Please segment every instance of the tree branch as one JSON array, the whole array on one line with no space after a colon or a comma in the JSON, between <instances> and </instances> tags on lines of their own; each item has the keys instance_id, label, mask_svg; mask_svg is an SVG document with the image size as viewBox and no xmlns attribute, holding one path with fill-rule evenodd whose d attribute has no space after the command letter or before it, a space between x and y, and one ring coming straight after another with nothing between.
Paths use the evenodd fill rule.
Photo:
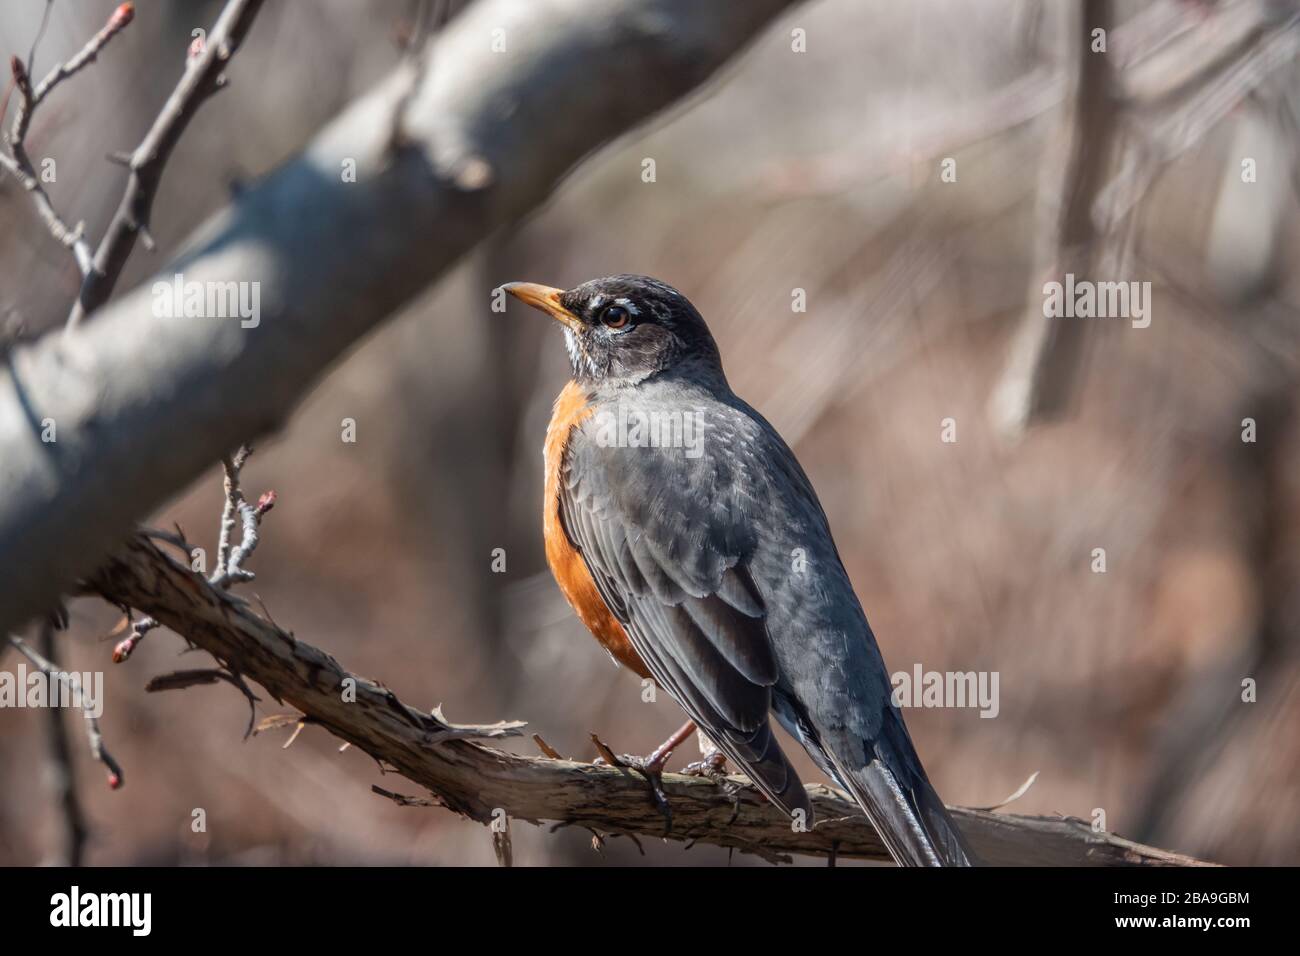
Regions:
<instances>
[{"instance_id":1,"label":"tree branch","mask_svg":"<svg viewBox=\"0 0 1300 956\"><path fill-rule=\"evenodd\" d=\"M673 818L669 832L642 776L622 769L564 760L514 755L476 742L474 738L516 736L519 724L462 727L407 706L380 684L349 673L331 657L253 612L246 602L214 586L160 550L145 535L137 535L90 580L88 587L108 600L141 609L213 655L229 673L255 681L280 702L296 707L307 723L318 724L434 794L445 807L487 824L499 808L513 819L588 828L596 831L717 844L779 860L794 853L889 860L874 831L853 803L825 786L811 786L818 821L812 832L794 833L788 819L742 778L730 777L725 788L708 779L665 774L663 786ZM1200 861L1098 832L1076 819L1016 816L952 807L953 814L981 857L989 863L1015 865L1195 865ZM421 799L385 793L400 802L418 804ZM348 679L355 681L355 695L344 693Z\"/></svg>"},{"instance_id":2,"label":"tree branch","mask_svg":"<svg viewBox=\"0 0 1300 956\"><path fill-rule=\"evenodd\" d=\"M48 3L26 65L16 55L11 58L13 85L20 95L12 127L6 138L11 155L0 152L0 167L10 172L31 196L34 206L52 236L72 252L83 278L93 267L90 247L83 237L83 223L70 228L58 213L35 170L26 149L26 137L36 110L53 89L94 61L102 49L134 19L134 5L128 2L119 5L102 28L69 60L58 63L34 89L30 73L38 44L47 24L50 7ZM0 121L7 106L7 95L0 107Z\"/></svg>"},{"instance_id":3,"label":"tree branch","mask_svg":"<svg viewBox=\"0 0 1300 956\"><path fill-rule=\"evenodd\" d=\"M68 60L57 64L37 86L21 97L11 132L12 141L19 144L24 142L34 111L55 87L95 61L99 53L113 38L130 24L134 17L134 4L129 2L120 4L110 16L104 27L91 38L78 53ZM29 57L27 68L30 68L33 57Z\"/></svg>"},{"instance_id":4,"label":"tree branch","mask_svg":"<svg viewBox=\"0 0 1300 956\"><path fill-rule=\"evenodd\" d=\"M111 788L118 789L123 785L124 775L121 767L104 746L103 737L97 717L91 715L89 702L84 695L79 677L76 673L64 670L35 651L20 638L10 635L7 641L41 671L49 681L60 681L67 687L73 699L82 701L85 711L85 723L88 745L92 757L104 765L108 773L108 783Z\"/></svg>"},{"instance_id":5,"label":"tree branch","mask_svg":"<svg viewBox=\"0 0 1300 956\"><path fill-rule=\"evenodd\" d=\"M52 858L61 866L79 866L83 864L85 847L89 833L79 796L70 740L62 708L52 706L48 708L49 758L48 774L51 779L52 794L61 811L64 833L62 851ZM42 622L39 633L40 653L47 661L56 658L56 627L53 621Z\"/></svg>"},{"instance_id":6,"label":"tree branch","mask_svg":"<svg viewBox=\"0 0 1300 956\"><path fill-rule=\"evenodd\" d=\"M1040 235L1026 312L1013 338L1007 366L990 402L994 423L1006 434L1017 437L1032 421L1062 416L1069 405L1080 370L1089 327L1083 320L1044 317L1042 309L1044 281L1059 281L1068 273L1091 279L1100 237L1093 213L1096 197L1107 179L1116 131L1115 75L1107 55L1091 51L1093 29L1102 29L1108 36L1114 28L1113 0L1086 0L1078 5L1072 28L1074 87L1070 107L1062 116L1060 137L1066 153L1057 194L1042 197L1051 211L1052 227ZM1043 166L1046 174L1055 176L1058 163L1050 161Z\"/></svg>"},{"instance_id":7,"label":"tree branch","mask_svg":"<svg viewBox=\"0 0 1300 956\"><path fill-rule=\"evenodd\" d=\"M148 231L153 202L166 164L172 151L203 102L225 85L224 70L246 35L264 0L229 0L199 53L188 58L183 76L139 146L131 154L127 164L130 174L124 195L95 253L91 269L85 276L78 299L68 318L68 327L74 327L88 314L108 300L134 247L137 236L144 236L147 249L152 243Z\"/></svg>"},{"instance_id":8,"label":"tree branch","mask_svg":"<svg viewBox=\"0 0 1300 956\"><path fill-rule=\"evenodd\" d=\"M433 40L436 64L407 106L402 127L410 145L394 154L390 147L392 117L411 75L404 69L346 110L302 154L221 211L187 243L188 251L162 269L163 282L182 272L187 283L247 283L259 289L260 312L254 328L232 319L154 316L151 283L119 298L81 326L14 350L0 361L0 566L0 630L48 609L63 588L92 571L146 514L230 449L275 429L318 376L355 341L423 289L495 229L517 220L545 200L560 179L587 154L698 87L793 0L751 0L742 4L701 4L691 0L555 0L545 5L488 0L472 5ZM57 422L57 443L40 440L45 418ZM505 53L492 52L494 30L505 39Z\"/></svg>"},{"instance_id":9,"label":"tree branch","mask_svg":"<svg viewBox=\"0 0 1300 956\"><path fill-rule=\"evenodd\" d=\"M1050 228L1042 228L1026 311L1014 335L1005 369L989 405L994 424L1009 437L1018 437L1030 424L1063 416L1073 399L1085 355L1097 327L1077 319L1047 318L1042 315L1042 283L1071 273L1093 279L1106 270L1102 247L1108 242L1120 250L1115 262L1123 261L1136 228L1135 211L1163 168L1195 145L1273 73L1294 61L1300 48L1300 16L1292 8L1232 0L1207 9L1183 3L1154 4L1116 28L1112 0L1089 0L1079 5L1074 37L1074 95L1060 123L1060 139L1069 146L1065 163L1049 158L1042 168L1050 176L1061 167L1060 210ZM1100 27L1115 37L1114 59L1090 52L1090 30ZM1050 207L1056 197L1043 196Z\"/></svg>"}]
</instances>

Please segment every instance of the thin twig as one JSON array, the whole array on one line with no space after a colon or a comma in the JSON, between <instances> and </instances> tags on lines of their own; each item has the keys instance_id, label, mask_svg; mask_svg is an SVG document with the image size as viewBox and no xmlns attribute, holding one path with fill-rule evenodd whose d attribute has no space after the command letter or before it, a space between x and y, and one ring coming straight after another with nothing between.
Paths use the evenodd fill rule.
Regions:
<instances>
[{"instance_id":1,"label":"thin twig","mask_svg":"<svg viewBox=\"0 0 1300 956\"><path fill-rule=\"evenodd\" d=\"M536 733L531 736L534 742L544 755L552 759L558 760L563 759L562 755L543 739L541 735Z\"/></svg>"},{"instance_id":2,"label":"thin twig","mask_svg":"<svg viewBox=\"0 0 1300 956\"><path fill-rule=\"evenodd\" d=\"M240 482L240 473L252 451L251 446L243 445L234 455L223 458L225 498L220 529L217 565L208 581L214 586L223 589L231 584L255 580L255 574L242 566L251 555L259 543L258 531L262 517L275 506L277 496L273 490L263 494L255 506L248 503L243 494ZM232 533L236 524L238 515L242 528L238 547L233 544Z\"/></svg>"},{"instance_id":3,"label":"thin twig","mask_svg":"<svg viewBox=\"0 0 1300 956\"><path fill-rule=\"evenodd\" d=\"M0 153L0 168L8 170L31 196L36 210L52 236L73 253L79 272L84 278L92 268L91 246L83 239L83 223L71 227L57 212L35 169L26 148L26 140L36 109L57 86L95 60L102 49L134 19L134 5L128 2L118 6L100 31L72 58L59 64L33 89L31 72L37 47L45 29L50 9L48 3L25 66L20 57L12 56L10 62L13 88L19 93L18 107L8 136L9 154Z\"/></svg>"},{"instance_id":4,"label":"thin twig","mask_svg":"<svg viewBox=\"0 0 1300 956\"><path fill-rule=\"evenodd\" d=\"M252 452L251 446L242 445L233 456L223 457L224 485L224 502L219 537L217 565L208 581L214 586L225 590L232 584L254 580L254 573L243 568L243 563L251 556L259 541L258 529L263 516L274 507L277 497L275 491L268 491L261 496L256 506L249 504L244 497L239 478L241 471ZM161 625L159 621L147 615L133 622L130 607L124 607L126 619L113 636L129 625L129 634L115 645L112 655L113 663L122 663L128 660L144 636ZM152 539L162 540L182 551L188 559L193 553L178 526L175 533L152 529L139 529L141 533ZM238 547L233 544L232 536L237 515L242 519L242 530ZM257 700L235 674L234 678L251 702ZM161 682L147 690L168 689ZM253 731L250 717L249 734ZM191 675L199 672L179 672Z\"/></svg>"},{"instance_id":5,"label":"thin twig","mask_svg":"<svg viewBox=\"0 0 1300 956\"><path fill-rule=\"evenodd\" d=\"M388 798L399 806L414 807L436 807L440 805L434 800L426 798L414 797L387 790L376 785L372 785L371 789L373 793Z\"/></svg>"},{"instance_id":6,"label":"thin twig","mask_svg":"<svg viewBox=\"0 0 1300 956\"><path fill-rule=\"evenodd\" d=\"M72 251L79 270L83 276L91 269L91 250L83 235L83 225L79 223L70 228L56 211L50 198L36 174L24 147L14 146L12 156L0 151L0 167L10 172L30 195L37 212L55 240Z\"/></svg>"},{"instance_id":7,"label":"thin twig","mask_svg":"<svg viewBox=\"0 0 1300 956\"><path fill-rule=\"evenodd\" d=\"M101 29L71 58L56 65L30 94L21 98L10 135L12 143L20 145L24 142L34 111L54 88L96 60L99 53L111 40L132 22L135 12L133 3L125 2L118 6ZM35 48L35 43L26 68L30 70ZM43 20L41 30L45 29Z\"/></svg>"},{"instance_id":8,"label":"thin twig","mask_svg":"<svg viewBox=\"0 0 1300 956\"><path fill-rule=\"evenodd\" d=\"M151 678L145 688L147 693L183 689L223 681L237 688L243 694L250 706L250 715L248 724L244 734L245 740L254 734L256 727L256 703L260 700L240 675L223 667L185 670L172 672Z\"/></svg>"},{"instance_id":9,"label":"thin twig","mask_svg":"<svg viewBox=\"0 0 1300 956\"><path fill-rule=\"evenodd\" d=\"M48 712L50 755L55 798L62 812L65 833L63 850L59 860L60 865L81 866L88 831L77 790L75 769L73 764L68 732L61 708L49 707ZM42 624L40 631L41 652L47 659L55 656L56 629L52 620Z\"/></svg>"},{"instance_id":10,"label":"thin twig","mask_svg":"<svg viewBox=\"0 0 1300 956\"><path fill-rule=\"evenodd\" d=\"M108 769L108 784L113 789L118 789L123 785L124 775L120 766L105 747L97 718L91 714L87 697L82 691L80 680L75 673L64 671L30 647L20 638L10 635L7 641L42 671L48 679L62 681L69 689L74 699L81 701L84 707L88 742L91 755Z\"/></svg>"},{"instance_id":11,"label":"thin twig","mask_svg":"<svg viewBox=\"0 0 1300 956\"><path fill-rule=\"evenodd\" d=\"M219 535L217 565L208 581L214 586L225 590L232 584L254 580L256 575L242 566L255 550L259 541L258 527L263 516L274 507L277 497L274 491L263 493L256 506L247 503L240 484L240 473L252 452L251 446L242 445L234 455L223 457L224 487L224 502ZM129 607L124 609L127 616L122 626L130 625L130 633L113 648L112 660L116 663L125 663L146 634L161 626L156 619L147 615L133 622ZM190 558L192 552L178 526L176 533L150 529L140 529L148 538L162 540L180 549ZM242 531L238 546L234 546L232 533L236 525L236 516L242 520ZM160 678L155 678L147 690L169 689ZM243 683L234 677L251 702L257 700ZM177 672L192 675L201 672ZM248 733L252 732L251 718Z\"/></svg>"},{"instance_id":12,"label":"thin twig","mask_svg":"<svg viewBox=\"0 0 1300 956\"><path fill-rule=\"evenodd\" d=\"M143 140L131 154L127 187L113 218L93 257L93 262L66 323L70 330L110 297L139 236L147 236L153 204L167 160L202 103L226 84L224 71L249 30L264 0L228 0L201 51L188 57L182 77Z\"/></svg>"},{"instance_id":13,"label":"thin twig","mask_svg":"<svg viewBox=\"0 0 1300 956\"><path fill-rule=\"evenodd\" d=\"M46 0L45 8L42 14L42 18L28 55L26 66L29 74L33 73L36 52L48 26L54 0ZM4 116L4 111L0 110L0 116Z\"/></svg>"},{"instance_id":14,"label":"thin twig","mask_svg":"<svg viewBox=\"0 0 1300 956\"><path fill-rule=\"evenodd\" d=\"M245 444L232 456L225 456L222 460L224 476L224 506L220 524L217 562L210 580L214 582L224 574L229 563L233 546L232 536L239 504L243 500L239 484L239 474L247 458L251 453L251 448Z\"/></svg>"},{"instance_id":15,"label":"thin twig","mask_svg":"<svg viewBox=\"0 0 1300 956\"><path fill-rule=\"evenodd\" d=\"M151 616L144 616L138 620L132 621L128 610L125 623L130 625L130 631L128 635L115 645L112 655L113 663L122 663L129 659L136 647L146 634L162 625Z\"/></svg>"}]
</instances>

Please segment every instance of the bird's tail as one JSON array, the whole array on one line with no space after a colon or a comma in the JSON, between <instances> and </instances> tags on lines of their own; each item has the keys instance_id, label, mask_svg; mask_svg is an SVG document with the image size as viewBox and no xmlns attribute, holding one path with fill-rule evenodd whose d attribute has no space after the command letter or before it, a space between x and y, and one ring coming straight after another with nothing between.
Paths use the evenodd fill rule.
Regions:
<instances>
[{"instance_id":1,"label":"bird's tail","mask_svg":"<svg viewBox=\"0 0 1300 956\"><path fill-rule=\"evenodd\" d=\"M878 738L869 744L866 766L848 767L833 757L839 781L854 797L871 821L894 860L901 866L971 866L979 864L924 772L900 715L892 706L886 708L885 722Z\"/></svg>"},{"instance_id":2,"label":"bird's tail","mask_svg":"<svg viewBox=\"0 0 1300 956\"><path fill-rule=\"evenodd\" d=\"M755 785L781 810L792 817L798 812L802 812L802 822L811 827L813 820L813 810L808 793L797 773L782 750L768 722L764 722L753 735L743 736L738 733L721 734L712 741L741 768Z\"/></svg>"}]
</instances>

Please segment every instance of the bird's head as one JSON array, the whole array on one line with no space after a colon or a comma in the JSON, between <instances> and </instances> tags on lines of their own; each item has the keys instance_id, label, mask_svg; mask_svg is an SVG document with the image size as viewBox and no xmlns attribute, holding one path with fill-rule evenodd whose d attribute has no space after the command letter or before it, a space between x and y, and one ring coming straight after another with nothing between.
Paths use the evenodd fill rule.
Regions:
<instances>
[{"instance_id":1,"label":"bird's head","mask_svg":"<svg viewBox=\"0 0 1300 956\"><path fill-rule=\"evenodd\" d=\"M686 297L669 285L644 275L619 275L589 280L567 291L533 283L513 282L501 287L525 303L550 315L562 324L575 377L582 385L632 386L654 375L688 368L703 376L722 376L719 351L703 319Z\"/></svg>"}]
</instances>

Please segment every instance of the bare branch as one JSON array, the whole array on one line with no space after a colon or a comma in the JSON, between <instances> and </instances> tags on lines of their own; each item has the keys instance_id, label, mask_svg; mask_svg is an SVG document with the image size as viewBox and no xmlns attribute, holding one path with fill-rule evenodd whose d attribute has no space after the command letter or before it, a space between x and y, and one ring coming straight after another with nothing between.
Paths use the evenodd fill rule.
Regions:
<instances>
[{"instance_id":1,"label":"bare branch","mask_svg":"<svg viewBox=\"0 0 1300 956\"><path fill-rule=\"evenodd\" d=\"M57 64L35 89L21 98L11 132L11 141L16 144L23 144L35 110L54 88L96 60L99 53L113 38L130 24L134 18L134 3L127 2L119 5L110 16L104 27L90 39L80 51L68 60Z\"/></svg>"},{"instance_id":2,"label":"bare branch","mask_svg":"<svg viewBox=\"0 0 1300 956\"><path fill-rule=\"evenodd\" d=\"M82 691L80 680L75 673L63 670L34 650L20 638L10 635L7 641L40 669L48 679L60 681L68 687L74 699L82 701L86 709L85 716L87 735L91 755L108 769L108 785L114 789L120 788L124 781L124 775L120 766L105 747L97 718L91 715L88 700Z\"/></svg>"},{"instance_id":3,"label":"bare branch","mask_svg":"<svg viewBox=\"0 0 1300 956\"><path fill-rule=\"evenodd\" d=\"M46 25L49 12L48 4L26 65L17 56L13 56L10 63L14 86L20 95L12 127L7 137L10 155L0 154L0 166L11 173L31 196L38 213L53 237L72 251L81 275L86 276L93 266L90 246L83 238L83 224L69 227L56 211L26 151L26 137L37 108L57 86L95 60L102 49L131 22L134 16L134 5L128 2L119 5L101 30L72 58L56 65L40 84L33 89L30 73L37 45Z\"/></svg>"},{"instance_id":4,"label":"bare branch","mask_svg":"<svg viewBox=\"0 0 1300 956\"><path fill-rule=\"evenodd\" d=\"M34 169L23 146L15 145L10 156L0 151L0 167L10 172L30 195L38 214L55 240L71 250L81 274L85 275L91 267L91 256L90 247L83 237L83 224L79 223L74 227L69 227L56 210Z\"/></svg>"},{"instance_id":5,"label":"bare branch","mask_svg":"<svg viewBox=\"0 0 1300 956\"><path fill-rule=\"evenodd\" d=\"M1235 59L1219 71L1217 61L1202 63L1192 77L1199 81L1178 104L1165 104L1164 114L1131 133L1137 142L1126 151L1119 169L1097 198L1095 213L1105 217L1098 223L1103 232L1114 229L1119 220L1128 215L1150 188L1159 172L1201 142L1209 132L1280 69L1294 62L1300 51L1300 13L1280 26L1258 34L1253 42L1241 49Z\"/></svg>"},{"instance_id":6,"label":"bare branch","mask_svg":"<svg viewBox=\"0 0 1300 956\"><path fill-rule=\"evenodd\" d=\"M115 645L112 655L113 663L121 663L129 659L136 647L146 634L161 626L157 620L148 616L133 621L128 610L122 627L130 626L128 635ZM119 628L110 637L120 633Z\"/></svg>"},{"instance_id":7,"label":"bare branch","mask_svg":"<svg viewBox=\"0 0 1300 956\"><path fill-rule=\"evenodd\" d=\"M46 0L45 6L37 32L33 40L26 63L27 71L30 76L34 68L36 51L45 34L53 7L54 0ZM7 114L7 109L0 109L0 116Z\"/></svg>"},{"instance_id":8,"label":"bare branch","mask_svg":"<svg viewBox=\"0 0 1300 956\"><path fill-rule=\"evenodd\" d=\"M216 587L225 588L231 584L254 580L256 575L242 567L259 542L258 530L262 517L274 507L277 497L275 491L268 491L261 496L256 506L250 505L244 497L240 483L240 473L252 451L251 447L243 444L234 456L223 458L225 499L220 528L217 565L209 581ZM233 544L231 534L236 524L236 516L242 525L240 543L236 548Z\"/></svg>"},{"instance_id":9,"label":"bare branch","mask_svg":"<svg viewBox=\"0 0 1300 956\"><path fill-rule=\"evenodd\" d=\"M260 542L258 531L262 517L274 507L277 497L274 491L265 492L254 507L245 500L240 483L240 472L252 453L252 447L243 444L234 455L223 457L224 485L224 503L219 535L218 562L208 582L217 588L228 588L231 584L254 580L256 575L242 567ZM128 660L141 639L150 631L162 625L150 615L134 621L128 607L122 627L130 626L130 633L115 646L112 657L115 664ZM152 539L162 540L181 550L190 559L194 553L178 527L175 533L141 528L141 533ZM238 547L234 546L231 534L236 524L236 515L242 519L242 532ZM244 690L250 701L255 700L237 676L223 674L219 677L232 678ZM171 689L163 682L147 690ZM194 674L199 672L177 672L184 674ZM250 718L249 734L253 730Z\"/></svg>"},{"instance_id":10,"label":"bare branch","mask_svg":"<svg viewBox=\"0 0 1300 956\"><path fill-rule=\"evenodd\" d=\"M336 660L254 613L244 601L215 588L139 534L95 576L88 586L109 600L141 608L216 657L225 667L261 684L273 697L298 709L305 717L431 792L448 808L485 824L500 816L533 822L552 821L602 832L712 843L780 860L793 853L887 860L887 853L854 803L823 785L810 787L818 821L810 832L795 832L788 819L741 777L728 777L724 786L704 778L665 773L661 786L673 813L670 832L642 775L618 767L512 754L475 742L519 733L517 722L478 727L449 725L437 711L425 714L404 704L380 684L349 673ZM952 807L956 819L982 858L994 864L1135 865L1191 865L1199 861L1099 832L1075 819L1015 816ZM383 791L384 795L407 804L418 800ZM342 693L347 679L355 682L355 695Z\"/></svg>"},{"instance_id":11,"label":"bare branch","mask_svg":"<svg viewBox=\"0 0 1300 956\"><path fill-rule=\"evenodd\" d=\"M1049 175L1060 164L1066 171L1060 189L1062 212L1053 228L1044 232L1030 291L1030 305L1014 337L1006 368L989 408L997 427L1014 437L1035 420L1058 416L1067 409L1091 334L1087 323L1038 315L1042 282L1072 272L1081 275L1108 267L1101 247L1108 241L1120 262L1128 254L1136 227L1136 209L1164 167L1197 144L1244 99L1300 52L1300 15L1287 6L1236 1L1217 5L1208 13L1191 4L1168 2L1152 5L1116 31L1116 60L1088 52L1090 28L1111 29L1111 0L1090 0L1081 6L1076 31L1077 80L1073 102L1062 122L1062 138L1072 142L1068 162L1044 164ZM1148 116L1149 123L1130 122Z\"/></svg>"},{"instance_id":12,"label":"bare branch","mask_svg":"<svg viewBox=\"0 0 1300 956\"><path fill-rule=\"evenodd\" d=\"M1108 35L1114 26L1112 0L1087 0L1079 5L1070 29L1075 76L1072 100L1061 121L1060 139L1067 156L1063 164L1047 161L1043 173L1055 177L1058 166L1062 169L1058 186L1042 189L1040 218L1044 220L1024 317L1014 337L1007 366L992 398L990 410L996 425L1007 435L1017 436L1035 419L1058 416L1065 411L1083 360L1087 323L1043 316L1041 284L1071 273L1087 277L1095 264L1099 232L1092 213L1096 198L1107 178L1116 132L1114 74L1108 57L1091 52L1092 30L1101 29Z\"/></svg>"},{"instance_id":13,"label":"bare branch","mask_svg":"<svg viewBox=\"0 0 1300 956\"><path fill-rule=\"evenodd\" d=\"M68 732L62 708L49 707L48 718L52 788L62 815L65 834L63 851L57 864L68 866L78 866L82 864L88 829L77 790L77 784ZM52 621L46 621L40 627L41 654L48 660L56 656L56 627Z\"/></svg>"},{"instance_id":14,"label":"bare branch","mask_svg":"<svg viewBox=\"0 0 1300 956\"><path fill-rule=\"evenodd\" d=\"M416 807L435 807L440 805L437 801L425 798L413 797L390 791L373 784L371 790L378 795L383 796L391 800L399 806Z\"/></svg>"},{"instance_id":15,"label":"bare branch","mask_svg":"<svg viewBox=\"0 0 1300 956\"><path fill-rule=\"evenodd\" d=\"M243 694L250 706L250 714L248 724L244 734L245 740L254 734L256 727L256 704L259 700L240 675L223 668L207 668L176 671L151 678L145 688L147 692L155 692L186 689L191 687L216 683L220 681L231 684Z\"/></svg>"},{"instance_id":16,"label":"bare branch","mask_svg":"<svg viewBox=\"0 0 1300 956\"><path fill-rule=\"evenodd\" d=\"M130 173L125 193L103 239L96 249L91 270L85 277L78 300L68 318L68 327L75 327L84 317L109 299L139 235L147 236L153 202L166 164L172 151L203 102L224 85L224 70L245 37L264 0L228 0L201 51L188 58L183 76L145 137L132 154L129 167Z\"/></svg>"}]
</instances>

